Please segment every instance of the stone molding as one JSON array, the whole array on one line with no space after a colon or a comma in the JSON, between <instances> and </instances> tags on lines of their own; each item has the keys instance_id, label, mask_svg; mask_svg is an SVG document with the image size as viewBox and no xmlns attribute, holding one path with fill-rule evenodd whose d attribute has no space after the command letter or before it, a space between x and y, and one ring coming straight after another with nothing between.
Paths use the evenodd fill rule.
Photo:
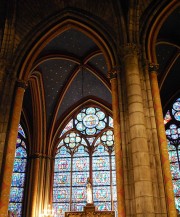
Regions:
<instances>
[{"instance_id":1,"label":"stone molding","mask_svg":"<svg viewBox=\"0 0 180 217\"><path fill-rule=\"evenodd\" d=\"M25 91L26 89L28 86L28 85L27 81L21 80L17 80L16 84L17 82L17 87L23 88Z\"/></svg>"},{"instance_id":2,"label":"stone molding","mask_svg":"<svg viewBox=\"0 0 180 217\"><path fill-rule=\"evenodd\" d=\"M140 51L140 46L133 43L126 43L128 44L124 44L121 48L121 53L122 57L125 57L130 55L137 56L139 55Z\"/></svg>"},{"instance_id":3,"label":"stone molding","mask_svg":"<svg viewBox=\"0 0 180 217\"><path fill-rule=\"evenodd\" d=\"M46 154L40 153L35 153L29 156L30 159L38 159L36 158L44 159L42 158L49 159L55 159L51 156Z\"/></svg>"},{"instance_id":4,"label":"stone molding","mask_svg":"<svg viewBox=\"0 0 180 217\"><path fill-rule=\"evenodd\" d=\"M117 78L117 75L120 70L120 67L119 66L115 66L111 71L109 71L107 76L110 80L113 79Z\"/></svg>"},{"instance_id":5,"label":"stone molding","mask_svg":"<svg viewBox=\"0 0 180 217\"><path fill-rule=\"evenodd\" d=\"M154 72L158 73L159 65L160 64L150 63L149 64L149 72Z\"/></svg>"}]
</instances>

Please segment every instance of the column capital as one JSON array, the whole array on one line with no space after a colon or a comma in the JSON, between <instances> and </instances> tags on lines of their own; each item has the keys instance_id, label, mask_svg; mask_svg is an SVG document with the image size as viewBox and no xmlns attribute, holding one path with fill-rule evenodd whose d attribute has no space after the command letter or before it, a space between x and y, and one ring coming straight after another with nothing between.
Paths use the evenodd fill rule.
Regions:
<instances>
[{"instance_id":1,"label":"column capital","mask_svg":"<svg viewBox=\"0 0 180 217\"><path fill-rule=\"evenodd\" d=\"M158 73L159 65L160 64L150 63L149 64L149 72L154 72Z\"/></svg>"},{"instance_id":2,"label":"column capital","mask_svg":"<svg viewBox=\"0 0 180 217\"><path fill-rule=\"evenodd\" d=\"M28 86L28 85L27 81L21 80L17 80L16 83L17 83L17 87L23 88L25 91L26 89Z\"/></svg>"},{"instance_id":3,"label":"column capital","mask_svg":"<svg viewBox=\"0 0 180 217\"><path fill-rule=\"evenodd\" d=\"M117 78L118 70L119 72L120 68L119 66L115 66L113 69L108 72L108 76L107 77L111 80L112 79Z\"/></svg>"},{"instance_id":4,"label":"column capital","mask_svg":"<svg viewBox=\"0 0 180 217\"><path fill-rule=\"evenodd\" d=\"M122 45L121 49L121 53L123 57L130 55L138 55L140 50L140 46L136 44L132 43L128 43L123 45Z\"/></svg>"}]
</instances>

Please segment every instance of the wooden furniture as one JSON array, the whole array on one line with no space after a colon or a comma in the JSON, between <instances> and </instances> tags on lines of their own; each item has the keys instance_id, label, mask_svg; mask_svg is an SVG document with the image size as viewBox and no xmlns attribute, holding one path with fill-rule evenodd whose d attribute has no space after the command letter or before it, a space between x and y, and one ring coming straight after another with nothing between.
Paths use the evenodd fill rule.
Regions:
<instances>
[{"instance_id":1,"label":"wooden furniture","mask_svg":"<svg viewBox=\"0 0 180 217\"><path fill-rule=\"evenodd\" d=\"M65 212L65 217L115 217L115 212L113 211L100 211L96 210L95 206L92 204L88 204L84 207L84 211L74 212L73 211L69 212Z\"/></svg>"}]
</instances>

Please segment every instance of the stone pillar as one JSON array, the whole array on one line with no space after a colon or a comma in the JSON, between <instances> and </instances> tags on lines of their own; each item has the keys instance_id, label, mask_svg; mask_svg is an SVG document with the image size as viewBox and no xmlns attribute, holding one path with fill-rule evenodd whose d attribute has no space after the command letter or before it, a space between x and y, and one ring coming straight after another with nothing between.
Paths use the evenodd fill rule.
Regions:
<instances>
[{"instance_id":1,"label":"stone pillar","mask_svg":"<svg viewBox=\"0 0 180 217\"><path fill-rule=\"evenodd\" d=\"M50 181L51 175L50 177L51 167L50 169L51 156L44 154L36 152L37 153L32 154L29 159L30 163L30 171L28 183L29 188L28 189L29 194L28 195L28 203L27 207L26 216L31 217L36 217L40 216L44 209L47 209L51 201L50 200Z\"/></svg>"},{"instance_id":2,"label":"stone pillar","mask_svg":"<svg viewBox=\"0 0 180 217\"><path fill-rule=\"evenodd\" d=\"M138 50L135 44L127 44L122 47L122 57L124 66L126 81L127 104L129 117L129 126L128 130L130 134L130 146L132 161L133 171L133 175L132 179L134 182L134 189L133 202L135 205L135 209L133 212L134 215L140 217L151 217L155 216L153 196L152 181L150 169L150 165L149 152L147 138L145 121L143 103L143 99L141 87L139 67L138 64Z\"/></svg>"},{"instance_id":3,"label":"stone pillar","mask_svg":"<svg viewBox=\"0 0 180 217\"><path fill-rule=\"evenodd\" d=\"M174 196L172 178L170 168L169 158L167 146L167 141L165 131L163 115L159 89L157 75L158 66L159 65L150 63L149 65L150 77L152 94L154 106L155 116L157 128L159 145L160 149L161 158L161 162L163 171L163 175L165 188L166 199L168 214L169 217L175 217L177 216L176 212Z\"/></svg>"},{"instance_id":4,"label":"stone pillar","mask_svg":"<svg viewBox=\"0 0 180 217\"><path fill-rule=\"evenodd\" d=\"M122 148L121 144L120 127L120 123L119 108L118 91L117 76L117 72L118 71L114 70L109 73L110 83L111 81L112 100L113 119L114 127L114 131L115 149L116 169L116 176L117 196L117 202L118 216L125 217L125 201L124 188L123 171L123 167Z\"/></svg>"},{"instance_id":5,"label":"stone pillar","mask_svg":"<svg viewBox=\"0 0 180 217\"><path fill-rule=\"evenodd\" d=\"M18 132L18 127L20 120L21 113L23 100L26 84L24 81L18 81L17 84L16 94L15 96L13 110L10 127L8 134L7 145L5 152L4 163L2 175L2 179L0 189L1 189L0 194L0 216L8 216L8 209L9 199L11 184L13 170L15 153L16 149L16 143Z\"/></svg>"}]
</instances>

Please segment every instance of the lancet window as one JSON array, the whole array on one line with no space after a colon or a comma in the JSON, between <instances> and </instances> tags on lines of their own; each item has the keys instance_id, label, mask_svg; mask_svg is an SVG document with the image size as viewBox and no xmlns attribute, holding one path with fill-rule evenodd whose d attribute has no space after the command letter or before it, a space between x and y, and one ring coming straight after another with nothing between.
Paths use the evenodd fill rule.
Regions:
<instances>
[{"instance_id":1,"label":"lancet window","mask_svg":"<svg viewBox=\"0 0 180 217\"><path fill-rule=\"evenodd\" d=\"M172 105L172 106L167 112L164 119L165 126L166 130L166 134L168 143L168 148L170 164L172 176L174 190L176 207L180 212L180 98L178 98Z\"/></svg>"},{"instance_id":2,"label":"lancet window","mask_svg":"<svg viewBox=\"0 0 180 217\"><path fill-rule=\"evenodd\" d=\"M66 125L62 131L59 140L55 157L54 175L53 194L53 206L57 215L60 216L66 211L82 211L85 204L86 206L86 185L88 176L91 179L93 188L93 200L96 207L100 210L117 210L116 180L115 165L113 119L107 112L100 108L91 106L84 108L73 116L71 120Z\"/></svg>"},{"instance_id":3,"label":"lancet window","mask_svg":"<svg viewBox=\"0 0 180 217\"><path fill-rule=\"evenodd\" d=\"M27 160L26 140L26 137L23 129L21 125L19 124L17 141L16 146L15 158L14 163L12 179L11 186L10 194L9 207L9 211L13 213L15 216L20 217L22 216L22 207L24 190L25 176Z\"/></svg>"}]
</instances>

